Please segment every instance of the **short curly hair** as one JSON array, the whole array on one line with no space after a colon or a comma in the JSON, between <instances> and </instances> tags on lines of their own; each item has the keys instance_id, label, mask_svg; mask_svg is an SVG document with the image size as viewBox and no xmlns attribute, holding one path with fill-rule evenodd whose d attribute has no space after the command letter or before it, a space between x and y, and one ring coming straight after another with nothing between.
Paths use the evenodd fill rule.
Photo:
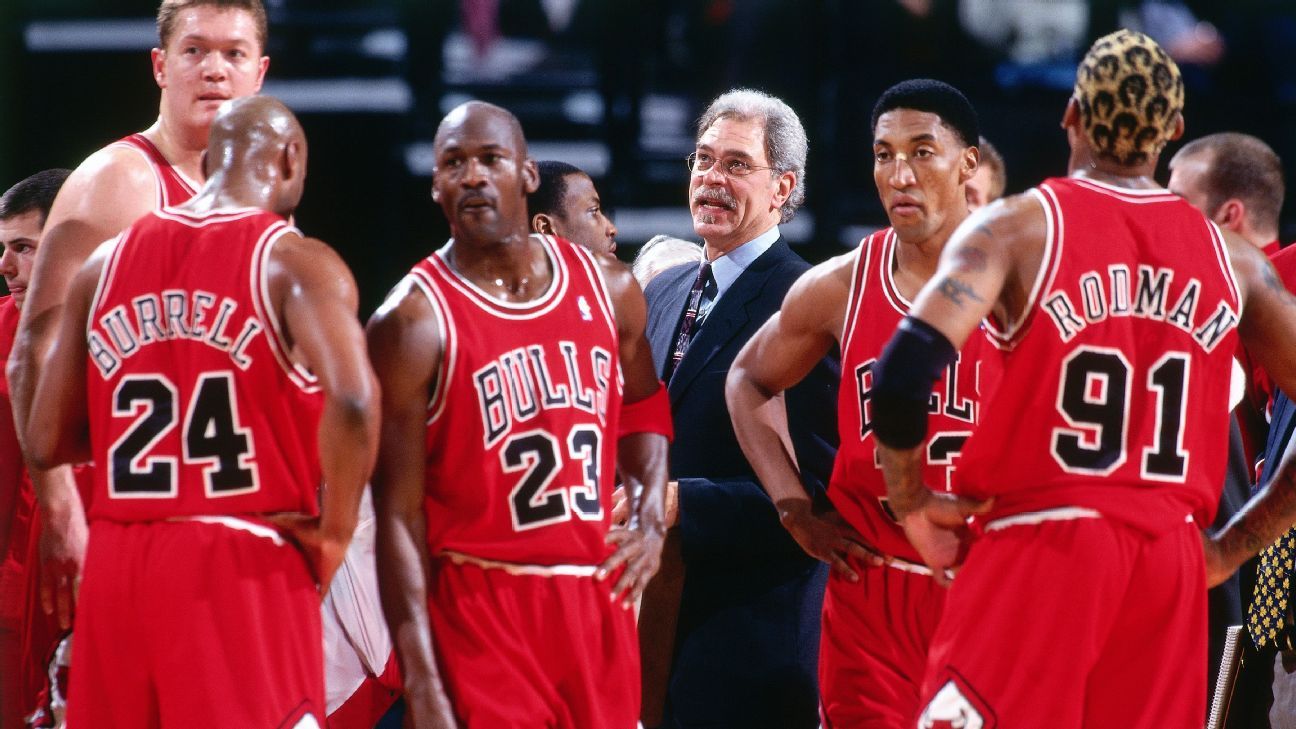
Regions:
<instances>
[{"instance_id":1,"label":"short curly hair","mask_svg":"<svg viewBox=\"0 0 1296 729\"><path fill-rule=\"evenodd\" d=\"M1157 154L1172 137L1184 103L1184 86L1178 66L1157 43L1144 34L1124 29L1098 39L1083 58L1077 70L1074 95L1079 107L1082 128L1096 154L1127 166L1141 164Z\"/></svg>"}]
</instances>

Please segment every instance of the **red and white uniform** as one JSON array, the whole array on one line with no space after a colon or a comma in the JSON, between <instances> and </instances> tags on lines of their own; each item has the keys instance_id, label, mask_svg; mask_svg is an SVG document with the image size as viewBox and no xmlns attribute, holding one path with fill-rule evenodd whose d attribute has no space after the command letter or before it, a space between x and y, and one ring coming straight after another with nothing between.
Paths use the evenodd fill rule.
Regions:
<instances>
[{"instance_id":1,"label":"red and white uniform","mask_svg":"<svg viewBox=\"0 0 1296 729\"><path fill-rule=\"evenodd\" d=\"M554 277L545 294L525 304L503 302L484 292L451 268L449 244L415 266L409 277L430 303L443 337L443 355L428 409L426 493L428 548L438 559L429 587L431 626L455 711L467 727L633 727L637 721L639 686L637 642L631 612L609 603L610 582L596 582L590 575L612 550L603 540L609 528L615 469L617 422L622 396L617 329L610 299L593 256L567 241L540 237Z\"/></svg>"},{"instance_id":2,"label":"red and white uniform","mask_svg":"<svg viewBox=\"0 0 1296 729\"><path fill-rule=\"evenodd\" d=\"M909 725L915 713L929 642L944 604L945 588L938 586L901 529L883 505L886 487L876 456L871 421L872 368L911 304L898 290L893 277L899 240L890 227L865 238L857 249L848 306L841 337L843 375L839 392L838 423L840 440L828 493L834 506L874 551L897 559L887 568L855 563L861 581L855 584L833 572L825 596L820 653L821 703L825 727L861 727L896 728ZM989 386L996 370L994 359L983 359L989 346L983 337L974 336L934 387L930 403L925 480L931 488L949 490L960 449L980 416L979 393Z\"/></svg>"},{"instance_id":3,"label":"red and white uniform","mask_svg":"<svg viewBox=\"0 0 1296 729\"><path fill-rule=\"evenodd\" d=\"M294 229L279 216L250 208L193 215L168 208L145 216L114 240L96 290L87 327L87 397L96 479L70 689L69 726L149 726L159 721L190 726L290 726L307 714L323 719L322 652L318 595L305 560L289 542L255 516L271 512L316 513L321 472L315 442L322 399L312 374L291 363L267 289L266 265L275 242Z\"/></svg>"},{"instance_id":4,"label":"red and white uniform","mask_svg":"<svg viewBox=\"0 0 1296 729\"><path fill-rule=\"evenodd\" d=\"M996 343L1005 351L1002 383L985 403L982 423L964 448L956 483L963 494L995 497L995 507L949 595L946 612L933 643L923 695L930 700L919 726L936 726L962 711L997 717L998 726L1199 726L1205 711L1206 616L1204 574L1198 526L1211 523L1223 481L1228 427L1228 393L1240 306L1238 289L1219 230L1190 205L1164 190L1130 190L1076 178L1048 180L1032 192L1047 214L1048 234L1042 264L1022 323L1012 330L987 322Z\"/></svg>"},{"instance_id":5,"label":"red and white uniform","mask_svg":"<svg viewBox=\"0 0 1296 729\"><path fill-rule=\"evenodd\" d=\"M201 185L187 177L170 163L147 137L139 133L134 133L115 142L107 148L127 148L135 151L144 157L153 169L157 185L157 200L155 208L159 210L179 205L191 199Z\"/></svg>"},{"instance_id":6,"label":"red and white uniform","mask_svg":"<svg viewBox=\"0 0 1296 729\"><path fill-rule=\"evenodd\" d=\"M0 675L12 678L0 681L0 690L3 694L3 704L8 710L0 719L2 725L20 725L23 713L30 708L29 695L24 689L29 667L22 659L21 648L25 627L29 622L24 609L25 585L29 571L28 537L36 515L33 491L25 469L12 415L9 386L4 372L0 371L0 518L7 522L7 542L0 543ZM0 298L0 363L7 362L17 329L19 312L11 296Z\"/></svg>"}]
</instances>

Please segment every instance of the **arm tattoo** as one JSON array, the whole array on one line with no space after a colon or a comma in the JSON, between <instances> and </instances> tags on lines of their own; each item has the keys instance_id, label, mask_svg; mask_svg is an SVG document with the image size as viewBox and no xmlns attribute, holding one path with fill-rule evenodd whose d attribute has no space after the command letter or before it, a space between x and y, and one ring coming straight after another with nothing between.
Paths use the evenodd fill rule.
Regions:
<instances>
[{"instance_id":1,"label":"arm tattoo","mask_svg":"<svg viewBox=\"0 0 1296 729\"><path fill-rule=\"evenodd\" d=\"M967 299L974 301L980 302L984 301L969 285L955 278L946 276L941 282L939 288L940 293L957 306L963 307Z\"/></svg>"},{"instance_id":2,"label":"arm tattoo","mask_svg":"<svg viewBox=\"0 0 1296 729\"><path fill-rule=\"evenodd\" d=\"M1266 262L1266 265L1261 265L1261 274L1263 283L1271 290L1281 293L1288 292L1283 283L1276 273L1274 267Z\"/></svg>"},{"instance_id":3,"label":"arm tattoo","mask_svg":"<svg viewBox=\"0 0 1296 729\"><path fill-rule=\"evenodd\" d=\"M955 255L955 259L960 265L960 270L972 273L978 273L983 272L987 269L988 263L986 252L978 248L970 247L964 247L957 250Z\"/></svg>"}]
</instances>

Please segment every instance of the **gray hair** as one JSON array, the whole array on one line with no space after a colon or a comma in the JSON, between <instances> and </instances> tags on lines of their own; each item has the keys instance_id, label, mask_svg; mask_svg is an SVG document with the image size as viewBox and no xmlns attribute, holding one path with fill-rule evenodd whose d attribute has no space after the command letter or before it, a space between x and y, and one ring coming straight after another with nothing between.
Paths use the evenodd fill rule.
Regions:
<instances>
[{"instance_id":1,"label":"gray hair","mask_svg":"<svg viewBox=\"0 0 1296 729\"><path fill-rule=\"evenodd\" d=\"M724 93L712 102L698 121L697 132L698 139L720 118L733 118L741 121L758 120L763 122L765 137L765 151L773 171L779 174L791 171L795 176L795 184L788 199L781 208L781 222L789 222L805 199L805 168L808 145L805 129L796 113L782 100L756 90L741 88Z\"/></svg>"},{"instance_id":2,"label":"gray hair","mask_svg":"<svg viewBox=\"0 0 1296 729\"><path fill-rule=\"evenodd\" d=\"M663 271L684 263L701 261L704 255L702 247L697 243L665 235L656 235L639 248L632 264L632 274L642 287L646 287L650 281Z\"/></svg>"}]
</instances>

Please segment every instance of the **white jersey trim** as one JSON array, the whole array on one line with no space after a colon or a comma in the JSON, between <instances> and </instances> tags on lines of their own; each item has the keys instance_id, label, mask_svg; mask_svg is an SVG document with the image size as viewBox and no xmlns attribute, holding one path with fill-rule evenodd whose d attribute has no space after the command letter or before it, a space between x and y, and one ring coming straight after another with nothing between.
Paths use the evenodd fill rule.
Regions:
<instances>
[{"instance_id":1,"label":"white jersey trim","mask_svg":"<svg viewBox=\"0 0 1296 729\"><path fill-rule=\"evenodd\" d=\"M101 302L108 294L113 284L121 253L129 233L133 230L133 226L104 243L99 247L108 246L110 249L100 273L92 298L88 316L85 325L85 334L88 341L101 306Z\"/></svg>"},{"instance_id":2,"label":"white jersey trim","mask_svg":"<svg viewBox=\"0 0 1296 729\"><path fill-rule=\"evenodd\" d=\"M263 538L271 540L276 546L284 546L287 542L277 529L230 516L216 515L199 515L197 516L173 517L166 520L174 523L193 522L217 525L244 532Z\"/></svg>"},{"instance_id":3,"label":"white jersey trim","mask_svg":"<svg viewBox=\"0 0 1296 729\"><path fill-rule=\"evenodd\" d=\"M849 348L855 331L858 314L862 306L862 300L867 289L867 284L865 280L872 254L872 247L871 242L876 232L862 239L856 249L856 256L852 266L851 283L848 295L848 307L840 329L841 333L839 339L841 352L845 353Z\"/></svg>"},{"instance_id":4,"label":"white jersey trim","mask_svg":"<svg viewBox=\"0 0 1296 729\"><path fill-rule=\"evenodd\" d=\"M549 313L563 300L568 288L569 273L565 261L553 247L546 236L534 236L541 242L544 252L551 262L552 278L549 286L543 294L535 300L524 302L512 302L503 300L485 291L463 276L449 264L448 251L453 240L426 258L445 280L460 292L469 301L483 311L498 318L517 320L532 319Z\"/></svg>"},{"instance_id":5,"label":"white jersey trim","mask_svg":"<svg viewBox=\"0 0 1296 729\"><path fill-rule=\"evenodd\" d=\"M536 565L506 562L488 559L450 550L442 550L437 555L446 558L458 566L471 565L486 569L498 569L515 576L530 576L551 577L564 576L587 577L593 576L598 569L599 565Z\"/></svg>"},{"instance_id":6,"label":"white jersey trim","mask_svg":"<svg viewBox=\"0 0 1296 729\"><path fill-rule=\"evenodd\" d=\"M1027 192L1040 203L1045 217L1046 225L1045 245L1040 266L1022 311L1021 320L1012 326L999 329L991 317L987 317L984 322L988 340L1000 349L1012 349L1028 329L1042 294L1053 282L1060 266L1064 229L1060 206L1053 191L1044 184Z\"/></svg>"},{"instance_id":7,"label":"white jersey trim","mask_svg":"<svg viewBox=\"0 0 1296 729\"><path fill-rule=\"evenodd\" d=\"M166 186L159 166L147 150L141 147L139 142L135 140L135 134L126 139L122 139L110 144L107 148L120 147L132 150L144 158L154 176L157 194L157 200L156 209L162 209L173 203L168 196ZM168 166L189 189L190 196L194 196L202 186L187 176L177 167L168 161ZM161 156L161 151L146 137L139 135ZM185 201L174 201L175 205Z\"/></svg>"},{"instance_id":8,"label":"white jersey trim","mask_svg":"<svg viewBox=\"0 0 1296 729\"><path fill-rule=\"evenodd\" d=\"M1080 186L1090 189L1091 191L1117 198L1125 202L1136 204L1146 204L1180 200L1181 198L1165 188L1139 189L1122 187L1101 181L1082 177L1069 177L1068 179Z\"/></svg>"},{"instance_id":9,"label":"white jersey trim","mask_svg":"<svg viewBox=\"0 0 1296 729\"><path fill-rule=\"evenodd\" d=\"M202 228L213 224L229 222L261 214L268 211L257 208L219 208L199 213L184 210L170 205L153 212L157 217L179 223L192 228Z\"/></svg>"},{"instance_id":10,"label":"white jersey trim","mask_svg":"<svg viewBox=\"0 0 1296 729\"><path fill-rule=\"evenodd\" d=\"M270 225L262 233L253 250L253 263L251 270L250 291L256 315L266 326L266 337L269 347L285 375L303 392L314 393L319 391L318 379L305 367L292 361L280 321L271 302L268 271L270 257L275 243L288 233L301 235L300 231L282 219Z\"/></svg>"},{"instance_id":11,"label":"white jersey trim","mask_svg":"<svg viewBox=\"0 0 1296 729\"><path fill-rule=\"evenodd\" d=\"M437 322L442 348L441 363L427 405L426 423L430 425L438 419L445 409L450 381L454 371L457 354L457 334L448 304L442 299L443 295L430 275L421 269L415 267L408 276L412 285L423 293L430 305Z\"/></svg>"},{"instance_id":12,"label":"white jersey trim","mask_svg":"<svg viewBox=\"0 0 1296 729\"><path fill-rule=\"evenodd\" d=\"M1236 313L1241 317L1242 301L1236 274L1227 250L1227 246L1222 232L1215 222L1207 220L1215 255L1228 287L1235 303Z\"/></svg>"},{"instance_id":13,"label":"white jersey trim","mask_svg":"<svg viewBox=\"0 0 1296 729\"><path fill-rule=\"evenodd\" d=\"M595 259L593 253L575 244L568 242L567 245L571 246L588 275L597 296L599 306L605 316L605 322L614 341L619 343L619 333L611 295L601 267ZM550 242L556 249L559 244L555 241Z\"/></svg>"},{"instance_id":14,"label":"white jersey trim","mask_svg":"<svg viewBox=\"0 0 1296 729\"><path fill-rule=\"evenodd\" d=\"M1060 507L1040 511L1020 513L991 521L986 524L984 531L990 532L1023 525L1037 525L1046 522L1101 518L1101 514L1093 509L1081 507Z\"/></svg>"},{"instance_id":15,"label":"white jersey trim","mask_svg":"<svg viewBox=\"0 0 1296 729\"><path fill-rule=\"evenodd\" d=\"M912 303L900 291L893 276L898 245L898 237L893 228L889 229L884 238L879 262L879 274L882 284L882 290L887 300L901 317L908 316Z\"/></svg>"},{"instance_id":16,"label":"white jersey trim","mask_svg":"<svg viewBox=\"0 0 1296 729\"><path fill-rule=\"evenodd\" d=\"M126 140L119 140L108 147L119 147L133 151L144 159L154 177L156 194L156 200L155 209L161 209L167 206L168 201L163 180L160 171L151 156L143 149L136 144Z\"/></svg>"}]
</instances>

